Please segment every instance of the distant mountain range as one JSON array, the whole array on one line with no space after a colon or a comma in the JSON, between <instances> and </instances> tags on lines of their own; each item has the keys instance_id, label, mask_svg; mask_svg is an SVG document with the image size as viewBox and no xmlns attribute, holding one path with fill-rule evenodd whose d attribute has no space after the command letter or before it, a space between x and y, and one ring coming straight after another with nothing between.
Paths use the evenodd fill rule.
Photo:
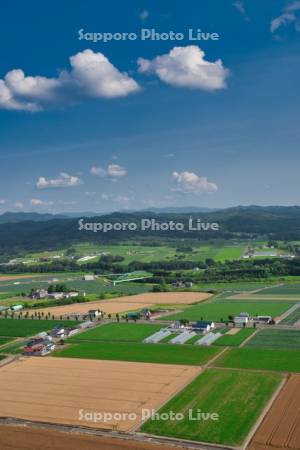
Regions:
<instances>
[{"instance_id":1,"label":"distant mountain range","mask_svg":"<svg viewBox=\"0 0 300 450\"><path fill-rule=\"evenodd\" d=\"M89 213L79 214L75 213L70 217L66 214L10 213L6 213L0 216L0 252L10 252L14 249L33 249L37 250L66 247L79 242L123 242L129 239L150 240L155 244L156 240L190 238L203 240L216 239L238 239L263 237L273 239L300 240L300 206L268 206L264 207L252 205L214 210L208 210L200 208L189 208L185 209L179 208L161 208L150 211L127 212L123 211L104 215ZM195 220L200 218L202 222L219 223L219 231L209 231L205 232L191 231L185 226L184 231L143 231L139 228L135 231L113 231L108 233L88 231L79 231L78 217L84 218L84 222L103 222L140 223L142 219L152 218L160 222L172 221L187 224L190 216Z\"/></svg>"},{"instance_id":2,"label":"distant mountain range","mask_svg":"<svg viewBox=\"0 0 300 450\"><path fill-rule=\"evenodd\" d=\"M238 214L248 215L252 217L256 214L260 216L262 215L283 217L290 218L300 217L300 206L264 206L250 205L248 206L239 206L227 208L211 208L190 206L184 207L174 207L150 208L143 210L123 210L110 213L88 211L82 212L65 212L57 214L30 212L6 212L0 215L0 224L7 223L15 223L27 221L40 222L61 219L85 217L89 218L94 217L108 216L118 214L139 214L144 213L148 215L152 213L160 215L161 214L207 214L212 214L216 217L221 216L229 217Z\"/></svg>"}]
</instances>

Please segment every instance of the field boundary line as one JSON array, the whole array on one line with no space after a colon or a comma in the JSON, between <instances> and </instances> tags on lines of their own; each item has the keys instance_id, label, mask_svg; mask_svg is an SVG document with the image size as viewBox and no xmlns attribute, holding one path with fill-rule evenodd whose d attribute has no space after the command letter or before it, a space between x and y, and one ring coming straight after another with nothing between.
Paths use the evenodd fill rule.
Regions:
<instances>
[{"instance_id":1,"label":"field boundary line","mask_svg":"<svg viewBox=\"0 0 300 450\"><path fill-rule=\"evenodd\" d=\"M284 387L287 383L290 376L289 374L285 375L277 388L270 399L269 400L254 425L247 436L243 445L242 450L246 450L252 439L268 413Z\"/></svg>"},{"instance_id":2,"label":"field boundary line","mask_svg":"<svg viewBox=\"0 0 300 450\"><path fill-rule=\"evenodd\" d=\"M213 364L218 358L230 349L229 347L225 347L216 355L205 364L204 363L203 368L205 368L216 367Z\"/></svg>"},{"instance_id":3,"label":"field boundary line","mask_svg":"<svg viewBox=\"0 0 300 450\"><path fill-rule=\"evenodd\" d=\"M246 338L238 347L240 348L244 347L247 342L253 338L251 337L253 337L261 330L257 329L256 330L256 331Z\"/></svg>"}]
</instances>

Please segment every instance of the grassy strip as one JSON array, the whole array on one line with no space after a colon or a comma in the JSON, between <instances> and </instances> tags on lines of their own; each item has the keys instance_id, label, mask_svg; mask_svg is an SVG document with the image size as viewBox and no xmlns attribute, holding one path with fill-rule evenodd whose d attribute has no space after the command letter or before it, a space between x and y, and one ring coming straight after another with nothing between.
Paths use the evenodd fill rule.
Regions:
<instances>
[{"instance_id":1,"label":"grassy strip","mask_svg":"<svg viewBox=\"0 0 300 450\"><path fill-rule=\"evenodd\" d=\"M176 364L201 365L207 362L217 354L221 350L213 347L184 346L180 345L160 344L150 344L132 343L129 345L125 343L107 343L102 344L96 343L85 343L75 344L64 350L55 353L55 356L62 357L66 357L94 359L129 361L155 363Z\"/></svg>"},{"instance_id":2,"label":"grassy strip","mask_svg":"<svg viewBox=\"0 0 300 450\"><path fill-rule=\"evenodd\" d=\"M98 327L94 328L71 338L69 341L73 342L86 341L84 340L95 341L109 341L140 342L147 337L150 336L158 331L162 328L162 325L148 324L141 324L119 323L111 323Z\"/></svg>"}]
</instances>

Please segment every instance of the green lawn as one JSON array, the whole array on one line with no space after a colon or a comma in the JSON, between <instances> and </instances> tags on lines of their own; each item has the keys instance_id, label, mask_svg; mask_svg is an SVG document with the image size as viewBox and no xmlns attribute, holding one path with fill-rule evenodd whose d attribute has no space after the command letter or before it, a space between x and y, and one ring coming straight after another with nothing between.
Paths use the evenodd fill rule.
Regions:
<instances>
[{"instance_id":1,"label":"green lawn","mask_svg":"<svg viewBox=\"0 0 300 450\"><path fill-rule=\"evenodd\" d=\"M224 321L228 320L228 315L236 315L242 312L247 312L252 315L268 315L275 317L281 314L290 308L294 304L286 302L280 302L274 303L259 301L254 302L232 301L216 301L201 303L187 308L180 313L172 315L167 317L167 320L174 320L185 319L193 321L204 319L202 320Z\"/></svg>"},{"instance_id":2,"label":"green lawn","mask_svg":"<svg viewBox=\"0 0 300 450\"><path fill-rule=\"evenodd\" d=\"M201 365L205 363L218 353L220 349L213 347L187 346L165 344L117 343L108 342L102 343L86 343L74 344L62 351L55 353L55 356L62 357L68 357L92 359L117 360L155 363L176 364Z\"/></svg>"},{"instance_id":3,"label":"green lawn","mask_svg":"<svg viewBox=\"0 0 300 450\"><path fill-rule=\"evenodd\" d=\"M177 438L231 445L241 445L257 419L264 406L278 385L281 379L280 375L268 374L260 374L247 372L214 370L205 371L183 390L169 401L159 412L164 413L183 413L183 420L148 420L142 427L142 431L157 435L171 436ZM203 413L216 413L218 420L190 420L190 409L194 418L198 409Z\"/></svg>"},{"instance_id":4,"label":"green lawn","mask_svg":"<svg viewBox=\"0 0 300 450\"><path fill-rule=\"evenodd\" d=\"M51 330L55 326L61 324L67 326L71 326L78 325L80 322L72 321L63 321L63 322L56 320L48 320L40 319L42 320L34 319L0 319L0 336L22 337L31 336L39 332Z\"/></svg>"},{"instance_id":5,"label":"green lawn","mask_svg":"<svg viewBox=\"0 0 300 450\"><path fill-rule=\"evenodd\" d=\"M238 346L246 339L254 333L255 329L251 328L246 328L244 329L240 329L237 334L232 335L226 334L222 336L214 342L214 345L221 346Z\"/></svg>"},{"instance_id":6,"label":"green lawn","mask_svg":"<svg viewBox=\"0 0 300 450\"><path fill-rule=\"evenodd\" d=\"M274 348L275 349L280 348L285 349L296 350L300 350L300 330L291 330L269 329L264 330L260 331L251 339L247 342L246 346L249 347Z\"/></svg>"},{"instance_id":7,"label":"green lawn","mask_svg":"<svg viewBox=\"0 0 300 450\"><path fill-rule=\"evenodd\" d=\"M270 295L299 295L299 301L300 299L300 283L292 283L290 284L285 284L279 285L265 289L257 294L263 294Z\"/></svg>"},{"instance_id":8,"label":"green lawn","mask_svg":"<svg viewBox=\"0 0 300 450\"><path fill-rule=\"evenodd\" d=\"M266 370L288 372L300 372L300 352L293 350L280 350L244 347L242 348L232 349L228 352L227 352L215 361L215 366L221 367L232 368L245 369Z\"/></svg>"},{"instance_id":9,"label":"green lawn","mask_svg":"<svg viewBox=\"0 0 300 450\"><path fill-rule=\"evenodd\" d=\"M112 323L103 325L79 334L68 340L72 342L85 341L87 340L92 341L117 341L140 342L147 337L151 335L160 330L163 326L162 325L123 323Z\"/></svg>"}]
</instances>

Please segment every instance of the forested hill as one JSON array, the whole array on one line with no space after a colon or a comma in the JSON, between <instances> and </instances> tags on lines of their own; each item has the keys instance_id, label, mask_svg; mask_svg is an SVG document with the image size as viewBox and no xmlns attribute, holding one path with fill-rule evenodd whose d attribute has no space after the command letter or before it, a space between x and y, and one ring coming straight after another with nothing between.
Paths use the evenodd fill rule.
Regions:
<instances>
[{"instance_id":1,"label":"forested hill","mask_svg":"<svg viewBox=\"0 0 300 450\"><path fill-rule=\"evenodd\" d=\"M210 212L196 213L164 213L158 214L147 212L126 213L122 212L90 218L82 218L84 223L98 222L125 223L135 223L139 225L136 231L111 231L107 233L79 230L78 218L68 218L53 216L46 217L42 214L39 221L39 215L35 214L33 218L27 216L30 220L14 221L11 212L9 221L2 224L0 215L0 250L6 253L10 250L17 249L36 250L41 249L62 248L77 242L84 241L113 242L122 242L129 239L149 240L170 239L189 238L205 240L210 239L227 239L239 237L243 238L264 236L268 238L281 239L300 239L300 207L283 207L277 206L267 207L249 206L224 209ZM185 224L185 229L181 231L141 231L139 226L142 219L149 218L161 223L172 221ZM191 216L195 222L199 218L202 222L219 223L219 231L188 231L188 221Z\"/></svg>"}]
</instances>

